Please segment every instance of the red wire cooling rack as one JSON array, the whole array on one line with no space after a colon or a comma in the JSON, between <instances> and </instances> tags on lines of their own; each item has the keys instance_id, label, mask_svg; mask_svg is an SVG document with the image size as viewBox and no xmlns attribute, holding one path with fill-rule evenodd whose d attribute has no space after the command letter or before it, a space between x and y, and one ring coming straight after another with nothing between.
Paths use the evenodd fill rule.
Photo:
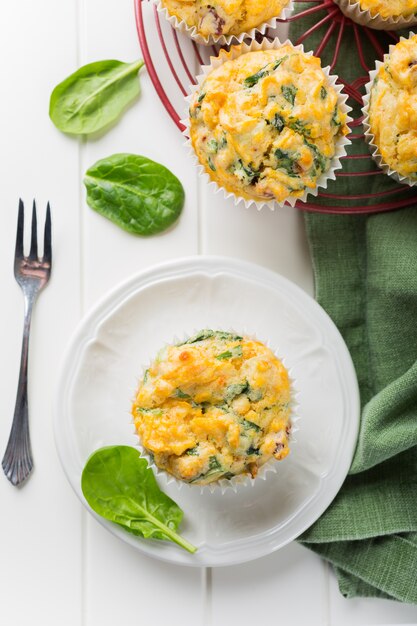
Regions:
<instances>
[{"instance_id":1,"label":"red wire cooling rack","mask_svg":"<svg viewBox=\"0 0 417 626\"><path fill-rule=\"evenodd\" d=\"M381 59L391 43L398 41L398 36L392 32L379 33L357 25L343 15L332 0L293 0L302 3L302 10L294 13L289 19L281 21L283 27L294 21L293 29L298 36L294 43L303 43L306 50L313 49L314 54L321 57L324 65L330 65L331 71L337 74L338 64L347 46L354 46L356 50L355 79L339 74L339 80L349 97L354 119L350 126L353 145L347 156L343 158L343 168L336 173L337 182L331 182L326 190L319 193L320 202L297 203L299 209L328 213L372 213L393 210L417 203L416 191L406 186L398 184L377 168L370 157L368 148L363 139L361 111L363 88L368 79L368 73L374 66L375 59ZM219 46L200 46L172 28L164 18L159 15L152 0L134 0L138 35L143 55L150 78L164 107L180 131L185 130L180 120L185 111L184 98L189 91L189 85L195 83L200 66L208 62L209 56L218 54ZM353 184L343 185L337 184L344 179ZM375 179L379 182L377 191L373 191ZM362 190L355 193L354 181L358 181L356 188Z\"/></svg>"}]
</instances>

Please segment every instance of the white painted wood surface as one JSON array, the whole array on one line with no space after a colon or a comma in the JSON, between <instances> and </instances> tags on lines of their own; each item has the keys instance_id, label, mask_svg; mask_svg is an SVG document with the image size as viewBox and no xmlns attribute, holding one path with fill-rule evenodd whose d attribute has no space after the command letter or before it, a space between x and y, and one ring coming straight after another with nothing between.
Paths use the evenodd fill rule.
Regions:
<instances>
[{"instance_id":1,"label":"white painted wood surface","mask_svg":"<svg viewBox=\"0 0 417 626\"><path fill-rule=\"evenodd\" d=\"M290 209L274 212L246 210L211 194L199 181L182 145L182 138L161 105L144 71L142 76L143 94L117 125L101 138L84 143L60 134L48 120L48 100L53 86L82 63L105 58L133 60L140 54L135 27L132 0L23 0L0 3L0 55L2 66L0 110L1 172L0 284L1 288L0 329L0 449L6 445L15 399L22 324L22 298L12 272L17 202L20 195L28 205L35 196L42 214L48 198L53 210L54 272L50 283L37 304L32 333L30 367L30 412L35 471L23 489L15 489L0 475L0 625L21 626L102 626L151 623L161 625L225 626L233 622L245 626L258 622L342 626L366 624L417 624L417 608L386 601L362 600L347 601L339 595L333 574L317 557L295 543L266 558L245 565L210 571L174 567L138 554L104 530L82 508L66 480L55 451L52 428L52 400L59 361L72 331L87 309L120 280L159 261L196 253L229 255L257 262L285 275L312 293L312 276L301 215ZM162 236L144 240L131 237L88 209L85 202L81 174L97 159L120 150L141 153L164 163L182 179L187 191L186 207L178 226Z\"/></svg>"}]
</instances>

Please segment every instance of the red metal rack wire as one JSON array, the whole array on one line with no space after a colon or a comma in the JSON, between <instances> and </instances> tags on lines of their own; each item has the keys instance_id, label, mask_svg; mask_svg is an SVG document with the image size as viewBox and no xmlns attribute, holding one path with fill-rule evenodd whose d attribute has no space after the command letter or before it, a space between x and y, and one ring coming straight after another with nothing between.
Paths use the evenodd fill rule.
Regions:
<instances>
[{"instance_id":1,"label":"red metal rack wire","mask_svg":"<svg viewBox=\"0 0 417 626\"><path fill-rule=\"evenodd\" d=\"M326 190L319 193L322 203L312 201L295 205L300 209L326 213L373 213L392 210L412 205L417 202L417 193L413 188L395 183L376 167L371 158L360 128L363 120L359 107L362 103L363 89L375 59L381 59L389 44L398 41L398 37L394 32L379 33L357 25L343 15L332 0L293 0L303 3L303 8L282 22L296 22L300 33L294 44L303 43L306 49L312 49L312 43L319 41L312 52L330 65L331 71L337 73L337 65L347 40L356 47L360 76L353 80L349 80L339 73L339 80L349 97L351 105L356 105L356 114L351 126L351 138L357 149L343 158L343 168L336 173L338 179L371 180L375 177L385 177L384 189L374 192L354 192L354 186L349 184L348 193L343 193L332 182ZM156 91L167 112L180 131L184 130L179 112L183 109L178 104L188 92L188 84L195 84L198 67L208 62L209 56L218 54L219 46L200 46L181 33L161 22L166 22L158 13L152 0L134 0L138 36L148 73ZM171 84L168 89L161 79L151 51L156 41L162 50L164 62L168 65ZM152 13L152 19L144 20L145 11ZM172 96L173 85L177 93ZM369 50L373 56L370 63Z\"/></svg>"}]
</instances>

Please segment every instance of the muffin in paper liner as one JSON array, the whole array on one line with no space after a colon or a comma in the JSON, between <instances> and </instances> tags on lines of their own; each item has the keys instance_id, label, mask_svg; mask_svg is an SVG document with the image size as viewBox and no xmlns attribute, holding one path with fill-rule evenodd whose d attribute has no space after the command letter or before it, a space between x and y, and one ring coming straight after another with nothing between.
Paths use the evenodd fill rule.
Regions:
<instances>
[{"instance_id":1,"label":"muffin in paper liner","mask_svg":"<svg viewBox=\"0 0 417 626\"><path fill-rule=\"evenodd\" d=\"M274 458L269 459L266 463L259 467L257 475L254 479L247 473L234 476L230 479L221 479L205 485L193 484L182 481L156 465L152 454L143 446L135 426L132 414L131 421L133 432L137 442L136 446L140 452L141 456L147 460L149 466L157 477L165 480L166 484L175 484L178 489L191 489L196 493L202 494L215 492L223 494L230 490L236 492L238 488L254 486L257 480L266 480L268 473L278 473L278 465L286 459L280 461ZM300 394L297 388L297 384L286 358L278 357L278 351L272 348L268 342L259 337L247 332L243 329L239 334L261 342L272 351L274 355L284 366L287 370L290 384L290 428L289 441L291 445L290 452L297 441L294 435L299 429L297 425L300 418L297 412L299 405L298 399ZM174 337L172 342L163 344L161 352L169 346L185 342L200 330L195 328L192 333L179 337ZM222 329L233 334L237 334L236 330L232 328ZM139 381L142 380L148 366L144 366ZM151 358L149 365L155 358Z\"/></svg>"},{"instance_id":2,"label":"muffin in paper liner","mask_svg":"<svg viewBox=\"0 0 417 626\"><path fill-rule=\"evenodd\" d=\"M186 138L185 145L196 166L199 173L213 189L215 193L223 192L225 198L233 198L235 205L243 202L247 209L254 204L259 211L265 206L273 210L277 207L282 207L286 205L294 206L297 202L305 202L309 196L317 196L320 189L326 189L329 180L336 180L335 172L343 167L340 159L347 155L346 148L351 142L347 135L340 137L335 144L335 153L330 163L328 170L320 175L315 188L306 190L301 197L290 197L281 202L275 199L267 200L241 197L235 192L229 191L210 178L204 167L199 161L191 142L190 135L190 119L188 114L181 122L185 127L183 133ZM244 42L236 46L232 46L229 51L220 50L218 57L210 57L210 64L201 67L201 72L197 77L197 84L191 86L189 95L185 98L188 111L194 92L198 90L208 75L227 61L235 59L244 54L254 51L278 49L285 46L289 46L302 52L307 56L314 56L312 51L306 52L301 44L296 46L289 40L282 42L277 38L270 40L264 38L261 42L253 41L249 44ZM342 113L346 114L346 126L353 120L349 115L352 109L347 103L348 96L343 91L343 85L337 84L338 76L330 74L330 66L321 68L328 80L329 85L335 90L338 96L338 104Z\"/></svg>"},{"instance_id":3,"label":"muffin in paper liner","mask_svg":"<svg viewBox=\"0 0 417 626\"><path fill-rule=\"evenodd\" d=\"M417 181L403 175L392 169L383 159L378 147L375 142L375 138L371 130L369 115L370 103L372 86L381 66L383 66L395 47L395 44L389 46L389 51L384 56L383 61L376 61L375 69L369 73L369 80L365 87L365 94L363 98L363 116L364 114L363 124L365 139L370 148L372 158L381 170L399 183L411 186L415 186ZM416 34L410 32L408 37L401 37L399 41L404 41Z\"/></svg>"},{"instance_id":4,"label":"muffin in paper liner","mask_svg":"<svg viewBox=\"0 0 417 626\"><path fill-rule=\"evenodd\" d=\"M408 29L417 23L417 18L415 14L412 14L408 16L383 17L379 14L372 15L369 9L363 9L358 1L352 2L349 0L334 0L345 16L346 16L356 23L378 30L393 30Z\"/></svg>"},{"instance_id":5,"label":"muffin in paper liner","mask_svg":"<svg viewBox=\"0 0 417 626\"><path fill-rule=\"evenodd\" d=\"M271 18L260 25L238 35L233 34L205 37L199 33L195 26L191 27L183 20L178 19L175 15L171 15L166 7L164 7L161 0L154 0L158 11L171 25L175 29L185 34L197 43L208 46L216 44L224 46L242 42L246 39L255 39L257 35L265 35L268 29L276 29L278 25L279 21L288 19L294 10L293 0L289 0L287 6L283 8L280 14Z\"/></svg>"}]
</instances>

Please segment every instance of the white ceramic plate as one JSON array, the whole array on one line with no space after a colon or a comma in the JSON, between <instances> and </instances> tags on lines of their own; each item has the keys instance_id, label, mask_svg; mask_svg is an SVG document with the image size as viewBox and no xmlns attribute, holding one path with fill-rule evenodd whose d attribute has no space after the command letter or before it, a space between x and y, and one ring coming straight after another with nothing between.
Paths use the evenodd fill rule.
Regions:
<instances>
[{"instance_id":1,"label":"white ceramic plate","mask_svg":"<svg viewBox=\"0 0 417 626\"><path fill-rule=\"evenodd\" d=\"M278 471L235 492L228 490L224 495L190 486L179 489L177 484L159 477L160 486L185 510L180 532L199 548L194 556L171 543L141 539L98 517L105 527L138 550L161 559L185 565L221 566L247 561L271 553L297 537L321 515L336 495L349 469L357 436L359 420L359 396L356 378L350 355L336 327L320 306L302 290L284 278L264 268L229 258L213 257L190 257L154 267L133 277L106 296L82 322L73 337L63 362L55 403L55 433L59 456L72 487L86 506L80 487L81 472L89 454L103 445L120 444L137 445L130 418L130 405L142 369L163 344L201 328L230 329L255 335L268 343L287 363L297 386L300 419L291 454L277 466Z\"/></svg>"}]
</instances>

